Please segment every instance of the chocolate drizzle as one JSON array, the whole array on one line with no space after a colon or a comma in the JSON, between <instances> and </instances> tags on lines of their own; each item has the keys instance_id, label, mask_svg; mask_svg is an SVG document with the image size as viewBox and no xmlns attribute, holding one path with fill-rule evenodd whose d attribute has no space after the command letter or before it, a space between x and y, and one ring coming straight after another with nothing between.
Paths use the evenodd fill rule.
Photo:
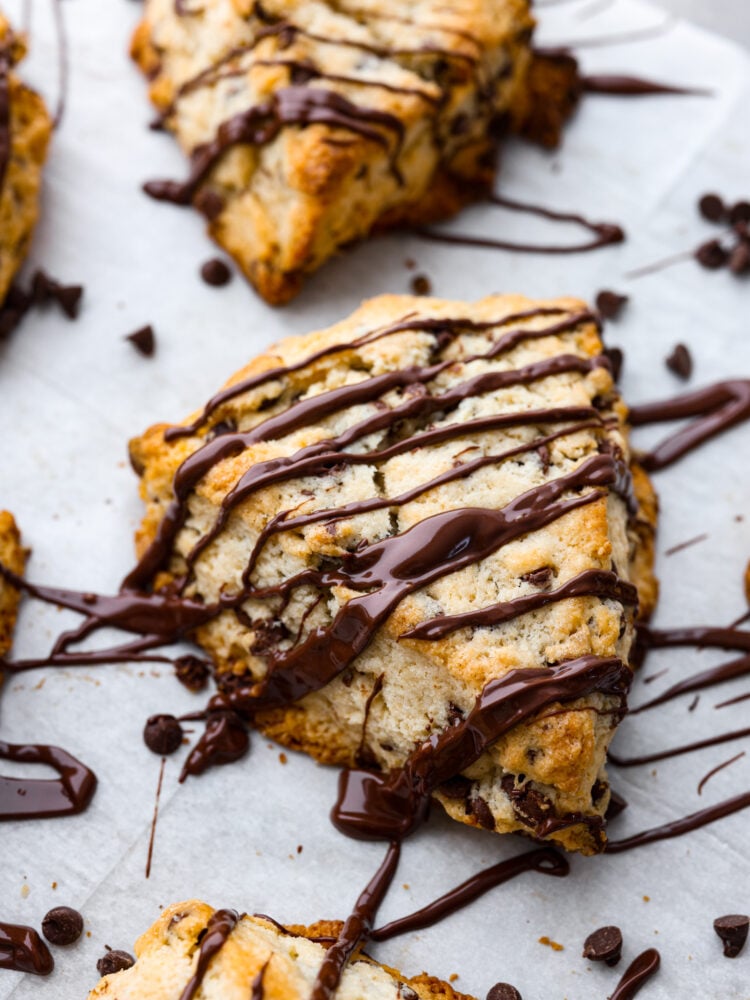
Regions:
<instances>
[{"instance_id":1,"label":"chocolate drizzle","mask_svg":"<svg viewBox=\"0 0 750 1000\"><path fill-rule=\"evenodd\" d=\"M592 234L592 240L577 244L542 244L522 243L466 234L458 234L448 231L429 229L418 229L418 235L433 241L483 248L556 255L587 252L622 242L625 238L625 233L620 226L610 223L594 223L580 214L556 211L543 206L522 202L497 195L493 195L488 198L490 204L513 211L522 212L539 216L553 221L571 223L581 226Z\"/></svg>"},{"instance_id":2,"label":"chocolate drizzle","mask_svg":"<svg viewBox=\"0 0 750 1000\"><path fill-rule=\"evenodd\" d=\"M660 953L655 949L651 948L640 954L627 968L610 1000L632 1000L649 979L658 971L660 964Z\"/></svg>"},{"instance_id":3,"label":"chocolate drizzle","mask_svg":"<svg viewBox=\"0 0 750 1000\"><path fill-rule=\"evenodd\" d=\"M617 766L626 768L645 765L725 743L750 736L750 727L728 732L704 739L642 756L624 758L609 752L609 760Z\"/></svg>"},{"instance_id":4,"label":"chocolate drizzle","mask_svg":"<svg viewBox=\"0 0 750 1000\"><path fill-rule=\"evenodd\" d=\"M663 83L634 76L622 75L595 74L582 76L581 81L584 92L591 93L621 96L678 95L694 96L711 96L712 92L706 89L680 86Z\"/></svg>"},{"instance_id":5,"label":"chocolate drizzle","mask_svg":"<svg viewBox=\"0 0 750 1000\"><path fill-rule=\"evenodd\" d=\"M214 912L210 918L200 945L195 971L180 995L179 1000L193 1000L201 985L212 959L222 948L240 920L240 916L235 910L223 909Z\"/></svg>"},{"instance_id":6,"label":"chocolate drizzle","mask_svg":"<svg viewBox=\"0 0 750 1000\"><path fill-rule=\"evenodd\" d=\"M744 809L750 807L750 792L746 792L708 808L618 841L608 841L604 851L609 854L621 853L662 840L674 838L701 828Z\"/></svg>"},{"instance_id":7,"label":"chocolate drizzle","mask_svg":"<svg viewBox=\"0 0 750 1000\"><path fill-rule=\"evenodd\" d=\"M27 926L10 924L0 921L0 968L13 971L43 976L49 975L54 970L54 960L48 948L36 930Z\"/></svg>"},{"instance_id":8,"label":"chocolate drizzle","mask_svg":"<svg viewBox=\"0 0 750 1000\"><path fill-rule=\"evenodd\" d=\"M15 745L0 741L0 758L30 765L46 765L55 769L61 777L54 779L31 779L0 776L0 821L39 819L78 814L86 808L96 788L96 777L92 771L65 750L57 747L34 744Z\"/></svg>"}]
</instances>

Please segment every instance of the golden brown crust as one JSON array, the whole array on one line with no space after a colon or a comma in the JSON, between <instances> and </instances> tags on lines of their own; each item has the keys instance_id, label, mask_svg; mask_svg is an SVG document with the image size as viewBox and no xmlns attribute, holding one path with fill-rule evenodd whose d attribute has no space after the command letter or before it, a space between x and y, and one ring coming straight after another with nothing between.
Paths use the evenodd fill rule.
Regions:
<instances>
[{"instance_id":1,"label":"golden brown crust","mask_svg":"<svg viewBox=\"0 0 750 1000\"><path fill-rule=\"evenodd\" d=\"M12 515L6 511L0 511L0 562L17 575L23 575L29 551L22 546L20 533ZM0 659L10 651L20 596L18 590L0 577ZM2 670L0 670L0 682L2 679Z\"/></svg>"},{"instance_id":2,"label":"golden brown crust","mask_svg":"<svg viewBox=\"0 0 750 1000\"><path fill-rule=\"evenodd\" d=\"M265 966L263 981L263 1000L308 1000L311 985L324 956L326 945L310 939L338 934L343 925L337 921L320 921L310 926L289 925L287 934L276 924L263 918L244 915L224 945L211 962L194 1000L248 1000L253 980ZM89 1000L169 1000L177 997L195 970L200 940L214 909L206 904L193 900L167 907L154 924L135 944L136 964L130 969L103 978L89 995ZM450 985L424 973L413 978L406 977L396 970L380 964L358 951L344 972L337 994L338 1000L406 1000L415 993L417 1000L474 1000L470 996L456 992Z\"/></svg>"},{"instance_id":3,"label":"golden brown crust","mask_svg":"<svg viewBox=\"0 0 750 1000\"><path fill-rule=\"evenodd\" d=\"M541 666L591 654L627 659L634 634L634 607L590 595L555 602L496 628L465 627L435 641L404 637L405 631L437 615L469 612L535 590L525 576L548 565L555 587L585 570L616 570L640 589L644 612L649 613L657 593L652 571L655 501L647 476L636 466L633 480L641 509L631 518L620 495L611 493L506 546L478 566L452 574L404 598L348 671L323 689L287 707L256 713L255 722L266 734L325 763L353 765L362 752L383 769L399 766L414 746L448 724L452 705L465 714L488 682L521 664ZM608 428L577 430L553 441L542 464L534 448L513 460L438 487L399 508L281 533L255 566L254 581L261 587L354 551L358 545L399 533L434 513L466 506L500 507L526 490L558 477L598 451L602 443L629 461L625 407L616 395L609 371L596 365L588 374L549 376L533 384L484 395L456 413L431 418L431 426L456 425L477 415L574 404L603 406ZM497 832L535 830L513 804L502 779L520 774L544 810L600 818L607 796L593 793L604 782L603 761L613 725L608 703L594 696L563 710L558 706L508 733L465 775L490 808ZM279 511L327 509L376 495L397 496L455 466L472 449L494 454L520 441L535 441L541 428L459 436L447 445L420 447L417 431L413 449L370 469L367 464L263 488L237 508L219 538L196 560L191 588L208 601L221 589L236 586L259 531ZM171 482L180 463L204 442L209 427L220 422L245 430L287 409L292 402L385 372L430 362L434 343L430 335L411 331L330 356L223 404L199 434L164 443L164 424L151 429L130 445L147 509L137 542L141 555L154 537L171 496ZM563 353L589 359L602 351L597 328L576 299L534 302L519 296L494 296L473 304L386 295L369 302L347 320L330 329L282 342L238 373L231 382L307 358L311 353L390 325L404 316L498 324L502 332L503 317L539 308L560 310L554 321L572 319L570 331L525 339L494 362L512 368ZM325 625L354 592L335 586L321 596L304 590L274 618L262 602L247 600L242 620L226 612L199 630L196 638L213 657L220 685L231 687L233 676L258 679L267 671L271 649L288 648L296 636ZM288 456L349 426L354 417L348 411L283 438L258 443L213 467L196 488L169 569L178 577L184 570L184 556L211 525L229 490L256 463ZM597 845L585 823L575 823L551 836L563 846L591 852ZM485 334L459 334L449 349L457 359L494 342L497 330ZM451 816L472 826L481 822L464 801L438 796ZM467 378L459 362L441 377L440 391ZM549 328L550 317L537 314L515 323L535 329ZM384 685L365 715L365 704L380 676ZM386 397L386 409L401 397Z\"/></svg>"},{"instance_id":4,"label":"golden brown crust","mask_svg":"<svg viewBox=\"0 0 750 1000\"><path fill-rule=\"evenodd\" d=\"M0 304L4 299L15 275L24 261L38 217L42 169L53 124L41 97L22 83L14 72L10 71L8 76L10 111L10 157L0 189ZM7 21L0 16L0 47L10 44L11 48L11 61L15 63L24 53L22 42L11 31Z\"/></svg>"},{"instance_id":5,"label":"golden brown crust","mask_svg":"<svg viewBox=\"0 0 750 1000\"><path fill-rule=\"evenodd\" d=\"M519 131L526 139L553 150L560 144L564 126L576 110L582 94L582 85L577 61L569 52L548 53L536 51L531 59L524 92L524 105L520 117Z\"/></svg>"},{"instance_id":6,"label":"golden brown crust","mask_svg":"<svg viewBox=\"0 0 750 1000\"><path fill-rule=\"evenodd\" d=\"M333 0L265 0L262 6L243 0L211 0L188 18L176 16L172 0L146 0L144 19L132 39L131 54L151 81L149 94L187 154L214 138L220 123L261 104L289 84L331 91L367 113L373 110L399 120L402 138L380 121L380 140L334 124L289 125L266 144L233 146L212 169L193 200L203 206L210 193L216 209L209 214L209 234L234 257L262 296L274 305L290 300L299 290L305 277L341 248L377 230L443 219L486 190L494 174L494 132L502 120L510 124L520 120L532 22L526 0L459 0L449 9L437 2ZM294 25L294 31L276 31L280 23Z\"/></svg>"}]
</instances>

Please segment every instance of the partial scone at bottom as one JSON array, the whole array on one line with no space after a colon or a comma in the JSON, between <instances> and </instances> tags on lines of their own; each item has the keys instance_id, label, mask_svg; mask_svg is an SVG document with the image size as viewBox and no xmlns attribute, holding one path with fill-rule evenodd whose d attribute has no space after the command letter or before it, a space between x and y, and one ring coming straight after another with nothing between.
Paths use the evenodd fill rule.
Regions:
<instances>
[{"instance_id":1,"label":"partial scone at bottom","mask_svg":"<svg viewBox=\"0 0 750 1000\"><path fill-rule=\"evenodd\" d=\"M343 926L340 922L322 921L310 927L292 926L285 928L265 918L243 915L206 968L206 973L192 997L196 1000L248 1000L257 996L267 1000L307 1000L327 946L314 939L336 937ZM168 906L154 924L135 944L136 964L127 970L104 977L89 995L89 1000L177 1000L197 969L200 945L214 911L208 904L193 900ZM424 974L411 979L357 952L345 970L335 995L340 1000L474 1000L454 990L449 984ZM262 991L252 992L253 983L262 973Z\"/></svg>"},{"instance_id":2,"label":"partial scone at bottom","mask_svg":"<svg viewBox=\"0 0 750 1000\"><path fill-rule=\"evenodd\" d=\"M13 516L9 512L0 510L0 563L18 575L23 575L28 554L21 542L21 537ZM0 577L0 659L10 651L20 597L19 591ZM0 665L0 685L2 682L2 669Z\"/></svg>"},{"instance_id":3,"label":"partial scone at bottom","mask_svg":"<svg viewBox=\"0 0 750 1000\"><path fill-rule=\"evenodd\" d=\"M195 599L207 612L194 637L214 660L217 683L227 697L250 690L244 705L262 732L325 763L393 771L421 746L466 719L487 685L519 668L554 672L579 657L615 658L627 665L637 614L649 614L657 593L652 571L656 503L648 479L630 460L625 406L615 389L593 314L577 299L533 301L520 296L491 296L473 304L385 295L370 301L337 326L278 344L235 376L224 391L184 426L157 425L130 445L147 510L138 539L138 553L158 569L152 585ZM499 832L519 831L589 853L602 849L609 792L604 765L607 747L622 712L622 699L595 691L522 719L463 771L435 793L452 818Z\"/></svg>"},{"instance_id":4,"label":"partial scone at bottom","mask_svg":"<svg viewBox=\"0 0 750 1000\"><path fill-rule=\"evenodd\" d=\"M261 0L207 0L179 5L172 0L145 0L143 20L133 39L132 54L150 80L150 97L191 161L190 184L146 186L150 194L200 208L209 220L209 234L232 255L261 295L272 305L286 302L299 292L304 278L344 246L376 230L443 219L488 190L493 178L497 133L519 125L529 110L525 86L533 22L527 0L457 0L448 7L437 0Z\"/></svg>"},{"instance_id":5,"label":"partial scone at bottom","mask_svg":"<svg viewBox=\"0 0 750 1000\"><path fill-rule=\"evenodd\" d=\"M5 299L14 277L24 261L38 217L42 171L52 127L52 123L42 98L20 81L13 69L26 52L23 43L0 12L0 306Z\"/></svg>"}]
</instances>

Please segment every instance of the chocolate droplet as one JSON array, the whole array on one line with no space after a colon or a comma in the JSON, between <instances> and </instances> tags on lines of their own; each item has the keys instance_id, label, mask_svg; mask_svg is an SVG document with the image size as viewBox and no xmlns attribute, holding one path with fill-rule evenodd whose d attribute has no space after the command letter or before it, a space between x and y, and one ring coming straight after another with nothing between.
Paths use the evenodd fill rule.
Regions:
<instances>
[{"instance_id":1,"label":"chocolate droplet","mask_svg":"<svg viewBox=\"0 0 750 1000\"><path fill-rule=\"evenodd\" d=\"M127 952L120 950L108 950L97 962L96 966L97 970L101 976L107 976L131 968L135 963L135 958Z\"/></svg>"},{"instance_id":2,"label":"chocolate droplet","mask_svg":"<svg viewBox=\"0 0 750 1000\"><path fill-rule=\"evenodd\" d=\"M718 195L713 193L709 193L702 196L699 201L698 205L700 213L707 221L716 222L722 221L726 218L727 210L722 198Z\"/></svg>"},{"instance_id":3,"label":"chocolate droplet","mask_svg":"<svg viewBox=\"0 0 750 1000\"><path fill-rule=\"evenodd\" d=\"M665 360L666 366L677 376L685 380L689 379L692 373L693 364L691 355L687 347L683 344L679 343L674 348L670 355Z\"/></svg>"},{"instance_id":4,"label":"chocolate droplet","mask_svg":"<svg viewBox=\"0 0 750 1000\"><path fill-rule=\"evenodd\" d=\"M147 357L153 356L155 349L155 336L154 331L151 325L147 325L124 337L134 345L138 352Z\"/></svg>"},{"instance_id":5,"label":"chocolate droplet","mask_svg":"<svg viewBox=\"0 0 750 1000\"><path fill-rule=\"evenodd\" d=\"M42 924L43 935L53 944L63 946L72 944L80 938L83 930L83 917L77 910L64 906L60 906L49 911L43 919Z\"/></svg>"},{"instance_id":6,"label":"chocolate droplet","mask_svg":"<svg viewBox=\"0 0 750 1000\"><path fill-rule=\"evenodd\" d=\"M206 261L201 267L200 272L203 281L209 285L215 287L220 287L229 283L232 277L232 272L225 262L217 258Z\"/></svg>"},{"instance_id":7,"label":"chocolate droplet","mask_svg":"<svg viewBox=\"0 0 750 1000\"><path fill-rule=\"evenodd\" d=\"M585 940L582 954L584 958L596 962L603 961L609 966L614 966L620 961L623 941L621 932L618 927L609 925L599 928L590 934Z\"/></svg>"},{"instance_id":8,"label":"chocolate droplet","mask_svg":"<svg viewBox=\"0 0 750 1000\"><path fill-rule=\"evenodd\" d=\"M516 988L510 984L500 982L491 987L487 994L486 1000L522 1000L522 996Z\"/></svg>"},{"instance_id":9,"label":"chocolate droplet","mask_svg":"<svg viewBox=\"0 0 750 1000\"><path fill-rule=\"evenodd\" d=\"M750 926L750 918L746 915L734 914L720 917L714 920L714 929L724 945L724 956L734 958L738 956L742 950L748 937L748 930Z\"/></svg>"},{"instance_id":10,"label":"chocolate droplet","mask_svg":"<svg viewBox=\"0 0 750 1000\"><path fill-rule=\"evenodd\" d=\"M183 730L179 722L174 716L167 714L159 714L149 718L145 726L143 736L147 747L155 753L161 755L169 755L173 753L180 747L183 737Z\"/></svg>"},{"instance_id":11,"label":"chocolate droplet","mask_svg":"<svg viewBox=\"0 0 750 1000\"><path fill-rule=\"evenodd\" d=\"M609 290L601 290L596 297L596 306L601 315L607 319L617 319L628 300L628 296Z\"/></svg>"},{"instance_id":12,"label":"chocolate droplet","mask_svg":"<svg viewBox=\"0 0 750 1000\"><path fill-rule=\"evenodd\" d=\"M428 277L424 274L414 275L411 281L411 287L413 294L422 296L431 294L432 286Z\"/></svg>"}]
</instances>

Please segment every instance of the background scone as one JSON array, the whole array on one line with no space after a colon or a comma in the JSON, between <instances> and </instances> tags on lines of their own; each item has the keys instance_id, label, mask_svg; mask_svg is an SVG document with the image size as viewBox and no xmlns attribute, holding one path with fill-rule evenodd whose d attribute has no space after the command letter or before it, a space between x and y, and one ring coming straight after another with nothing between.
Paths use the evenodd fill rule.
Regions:
<instances>
[{"instance_id":1,"label":"background scone","mask_svg":"<svg viewBox=\"0 0 750 1000\"><path fill-rule=\"evenodd\" d=\"M230 252L263 297L272 304L284 303L299 291L304 275L314 271L340 248L377 228L420 223L445 217L488 188L492 180L496 134L528 113L524 83L530 59L531 18L526 0L458 0L449 7L434 0L416 3L411 0L204 0L200 3L146 0L144 18L134 37L132 53L151 81L150 96L191 160L191 184L147 184L149 193L185 204L193 202L207 214L211 237Z\"/></svg>"},{"instance_id":2,"label":"background scone","mask_svg":"<svg viewBox=\"0 0 750 1000\"><path fill-rule=\"evenodd\" d=\"M17 575L23 575L28 553L22 546L20 534L13 517L9 512L0 510L0 562ZM19 590L7 583L0 575L0 658L6 655L10 650L20 596ZM0 684L2 681L2 668L0 664Z\"/></svg>"},{"instance_id":3,"label":"background scone","mask_svg":"<svg viewBox=\"0 0 750 1000\"><path fill-rule=\"evenodd\" d=\"M247 702L254 721L266 734L329 763L398 769L415 748L466 718L486 685L520 667L550 672L580 657L629 659L640 588L642 614L653 604L652 541L655 504L646 475L630 476L625 408L613 384L593 314L573 298L535 302L519 296L492 296L474 304L386 295L370 301L337 327L282 342L247 367L186 427L156 426L130 445L147 511L138 540L143 586L146 569L157 586L178 587L206 610L195 637L214 660L219 687L230 696L258 681ZM612 692L596 691L523 720L437 793L449 814L461 821L499 831L521 831L589 852L603 846L602 818L609 796L603 760L623 704Z\"/></svg>"},{"instance_id":4,"label":"background scone","mask_svg":"<svg viewBox=\"0 0 750 1000\"><path fill-rule=\"evenodd\" d=\"M321 922L309 928L293 926L286 930L266 919L243 915L208 965L199 987L192 996L197 1000L249 1000L253 982L262 972L262 1000L307 1000L325 952L325 946L314 938L336 936L343 925L335 922ZM204 903L195 900L168 906L155 923L135 944L137 962L129 969L106 977L89 993L89 1000L176 1000L197 970L201 940L214 914L223 914ZM471 1000L446 983L425 974L410 979L357 953L344 971L336 996L341 1000Z\"/></svg>"},{"instance_id":5,"label":"background scone","mask_svg":"<svg viewBox=\"0 0 750 1000\"><path fill-rule=\"evenodd\" d=\"M38 216L42 169L53 124L41 97L22 83L12 69L26 53L23 42L12 30L6 19L0 13L0 305L4 301L16 273L24 261Z\"/></svg>"}]
</instances>

